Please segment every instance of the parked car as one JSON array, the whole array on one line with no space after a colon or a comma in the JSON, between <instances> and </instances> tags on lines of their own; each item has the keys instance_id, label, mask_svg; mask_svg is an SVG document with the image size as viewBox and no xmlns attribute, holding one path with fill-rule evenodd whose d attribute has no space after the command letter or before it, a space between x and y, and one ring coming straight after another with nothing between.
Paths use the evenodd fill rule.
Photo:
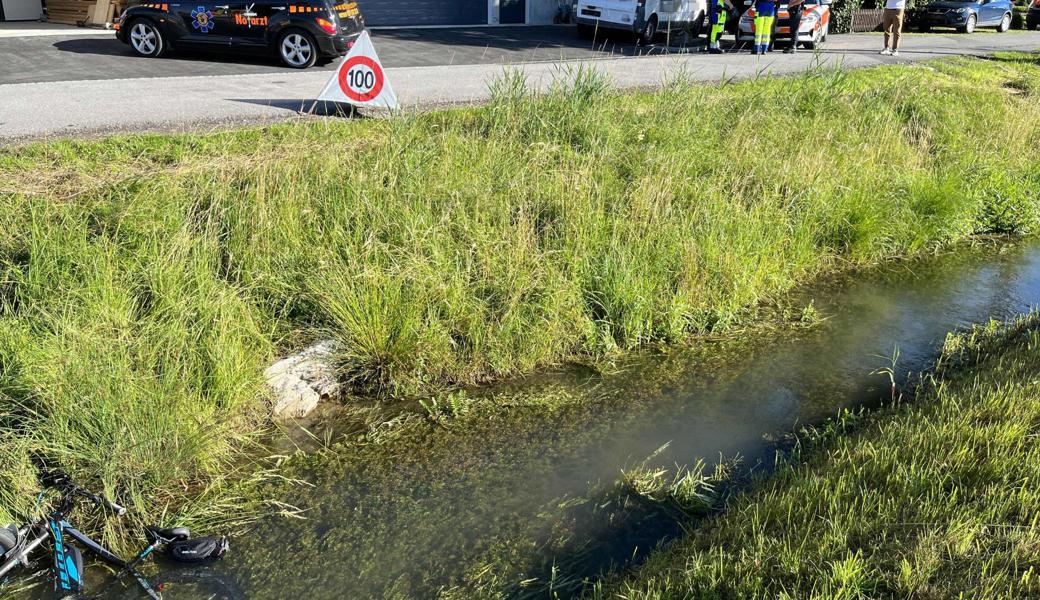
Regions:
<instances>
[{"instance_id":1,"label":"parked car","mask_svg":"<svg viewBox=\"0 0 1040 600\"><path fill-rule=\"evenodd\" d=\"M310 67L320 60L329 60L346 54L366 26L356 3L350 0L231 0L181 0L181 4L157 2L135 4L126 9L116 23L117 37L141 57L158 57L178 48L228 53L262 54L276 56L288 67L300 69Z\"/></svg>"},{"instance_id":2,"label":"parked car","mask_svg":"<svg viewBox=\"0 0 1040 600\"><path fill-rule=\"evenodd\" d=\"M602 30L609 30L629 32L638 35L640 43L651 44L659 33L669 33L688 32L690 36L697 37L703 28L707 7L706 0L577 0L576 19L579 35L589 37Z\"/></svg>"},{"instance_id":3,"label":"parked car","mask_svg":"<svg viewBox=\"0 0 1040 600\"><path fill-rule=\"evenodd\" d=\"M1040 27L1040 0L1033 0L1029 7L1025 21L1027 30L1034 30Z\"/></svg>"},{"instance_id":4,"label":"parked car","mask_svg":"<svg viewBox=\"0 0 1040 600\"><path fill-rule=\"evenodd\" d=\"M790 43L800 43L809 48L815 48L825 42L828 36L831 16L831 0L806 0L803 6L799 29L796 40L788 25L790 14L788 4L781 4L778 9L775 28L772 37L773 41L786 40ZM754 27L755 11L752 5L740 18L737 42L752 42L754 38Z\"/></svg>"},{"instance_id":5,"label":"parked car","mask_svg":"<svg viewBox=\"0 0 1040 600\"><path fill-rule=\"evenodd\" d=\"M915 14L919 30L926 32L935 27L952 27L963 33L971 33L978 27L995 27L999 33L1011 28L1013 6L1011 0L940 0L929 3Z\"/></svg>"}]
</instances>

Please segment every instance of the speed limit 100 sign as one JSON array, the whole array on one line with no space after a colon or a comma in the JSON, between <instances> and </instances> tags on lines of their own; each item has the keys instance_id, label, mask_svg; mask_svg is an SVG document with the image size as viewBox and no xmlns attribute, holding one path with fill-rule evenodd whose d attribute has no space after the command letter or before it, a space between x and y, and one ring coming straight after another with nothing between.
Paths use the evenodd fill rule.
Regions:
<instances>
[{"instance_id":1,"label":"speed limit 100 sign","mask_svg":"<svg viewBox=\"0 0 1040 600\"><path fill-rule=\"evenodd\" d=\"M356 105L369 106L373 105L393 109L397 107L397 99L386 79L384 71L366 30L356 41L350 52L326 85L324 90L318 99L322 100L348 102Z\"/></svg>"},{"instance_id":2,"label":"speed limit 100 sign","mask_svg":"<svg viewBox=\"0 0 1040 600\"><path fill-rule=\"evenodd\" d=\"M343 66L339 69L338 76L339 85L344 94L350 99L357 102L368 102L378 98L384 86L384 73L378 62L366 56L355 56L346 60Z\"/></svg>"}]
</instances>

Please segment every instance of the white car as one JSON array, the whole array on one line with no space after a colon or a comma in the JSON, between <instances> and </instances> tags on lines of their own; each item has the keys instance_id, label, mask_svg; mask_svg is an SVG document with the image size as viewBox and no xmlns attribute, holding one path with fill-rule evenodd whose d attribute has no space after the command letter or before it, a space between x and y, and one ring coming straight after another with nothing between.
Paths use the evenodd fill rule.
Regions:
<instances>
[{"instance_id":1,"label":"white car","mask_svg":"<svg viewBox=\"0 0 1040 600\"><path fill-rule=\"evenodd\" d=\"M830 0L804 0L802 16L797 35L797 42L803 44L809 48L814 48L826 41L829 31L829 24L831 16ZM773 33L773 40L792 40L792 35L789 25L790 12L787 4L782 4L778 7L775 29ZM754 27L755 11L753 5L740 18L737 38L737 42L754 42Z\"/></svg>"},{"instance_id":2,"label":"white car","mask_svg":"<svg viewBox=\"0 0 1040 600\"><path fill-rule=\"evenodd\" d=\"M641 43L651 44L658 33L669 33L688 32L694 37L699 35L703 27L707 9L707 0L578 0L575 14L579 35L590 36L602 30L626 31L638 35Z\"/></svg>"}]
</instances>

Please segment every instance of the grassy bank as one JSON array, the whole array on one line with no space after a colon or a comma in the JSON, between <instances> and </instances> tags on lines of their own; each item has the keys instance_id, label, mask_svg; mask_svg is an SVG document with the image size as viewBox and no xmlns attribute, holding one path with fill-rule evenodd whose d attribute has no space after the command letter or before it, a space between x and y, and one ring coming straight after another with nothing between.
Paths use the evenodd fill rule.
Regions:
<instances>
[{"instance_id":1,"label":"grassy bank","mask_svg":"<svg viewBox=\"0 0 1040 600\"><path fill-rule=\"evenodd\" d=\"M233 474L234 451L263 418L261 371L275 356L327 335L343 341L342 372L362 393L403 394L508 375L567 360L593 360L652 341L669 341L745 319L750 307L824 271L910 254L985 232L1029 232L1037 219L1040 66L1034 57L1018 55L990 61L968 59L712 87L676 82L657 94L620 94L589 73L541 98L530 97L514 76L502 79L489 106L376 121L291 124L209 135L155 135L37 144L0 153L0 392L0 521L26 510L35 486L29 456L39 452L141 511L142 519L169 518L182 498L209 494Z\"/></svg>"},{"instance_id":2,"label":"grassy bank","mask_svg":"<svg viewBox=\"0 0 1040 600\"><path fill-rule=\"evenodd\" d=\"M871 415L839 420L822 430L807 433L797 452L773 475L733 501L726 512L654 556L630 578L612 582L590 595L595 598L653 599L690 598L1032 598L1040 594L1040 489L1034 483L1040 476L1040 317L1035 314L1008 326L996 324L948 337L943 360L950 374L924 386L911 401Z\"/></svg>"}]
</instances>

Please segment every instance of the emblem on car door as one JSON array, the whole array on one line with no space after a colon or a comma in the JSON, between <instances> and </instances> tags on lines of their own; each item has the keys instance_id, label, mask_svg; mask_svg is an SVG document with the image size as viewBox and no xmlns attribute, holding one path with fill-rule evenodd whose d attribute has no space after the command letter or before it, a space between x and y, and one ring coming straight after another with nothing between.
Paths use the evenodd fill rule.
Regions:
<instances>
[{"instance_id":1,"label":"emblem on car door","mask_svg":"<svg viewBox=\"0 0 1040 600\"><path fill-rule=\"evenodd\" d=\"M200 6L191 11L192 23L193 28L197 30L201 33L207 33L214 28L213 17L213 13L205 8L204 6Z\"/></svg>"}]
</instances>

